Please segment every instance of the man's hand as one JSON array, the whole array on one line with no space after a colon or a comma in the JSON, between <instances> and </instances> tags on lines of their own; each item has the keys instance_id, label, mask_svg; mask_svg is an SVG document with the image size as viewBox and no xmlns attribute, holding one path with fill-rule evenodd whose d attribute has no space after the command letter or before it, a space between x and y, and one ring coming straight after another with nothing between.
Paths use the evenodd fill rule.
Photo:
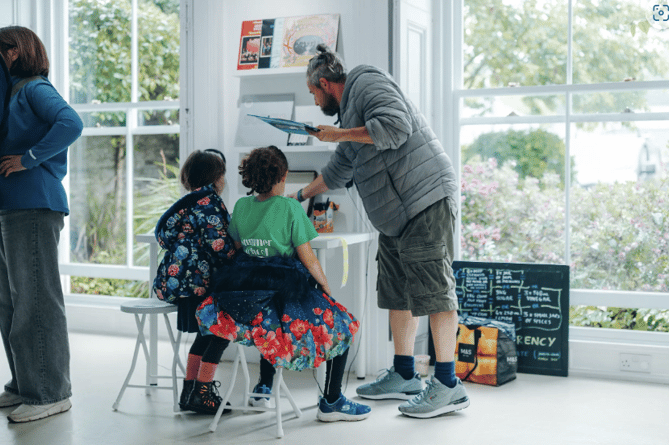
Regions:
<instances>
[{"instance_id":1,"label":"man's hand","mask_svg":"<svg viewBox=\"0 0 669 445\"><path fill-rule=\"evenodd\" d=\"M311 135L323 142L339 142L341 138L342 134L342 129L333 126L319 125L317 128L321 130L317 132L306 131Z\"/></svg>"},{"instance_id":2,"label":"man's hand","mask_svg":"<svg viewBox=\"0 0 669 445\"><path fill-rule=\"evenodd\" d=\"M0 175L4 175L6 178L10 174L14 172L25 170L25 168L21 163L21 155L7 155L0 158Z\"/></svg>"}]
</instances>

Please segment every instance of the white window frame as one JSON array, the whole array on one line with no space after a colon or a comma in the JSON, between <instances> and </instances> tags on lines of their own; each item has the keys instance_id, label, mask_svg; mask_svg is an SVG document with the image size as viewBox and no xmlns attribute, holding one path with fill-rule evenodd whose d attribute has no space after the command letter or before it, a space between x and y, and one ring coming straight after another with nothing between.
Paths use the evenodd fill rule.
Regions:
<instances>
[{"instance_id":1,"label":"white window frame","mask_svg":"<svg viewBox=\"0 0 669 445\"><path fill-rule=\"evenodd\" d=\"M122 112L126 114L125 126L109 127L85 127L81 137L94 136L126 136L126 153L125 166L127 211L125 216L126 244L126 262L122 265L73 263L69 260L70 254L69 249L63 246L69 246L69 219L66 219L66 225L61 234L60 267L65 293L70 293L70 276L146 281L149 273L149 266L134 266L134 255L135 235L133 227L134 195L133 191L134 181L134 137L140 135L181 134L180 124L170 125L138 126L138 115L140 111L163 110L181 110L180 100L168 101L139 101L138 87L139 83L137 9L139 0L132 0L131 34L131 101L120 103L84 104L70 104L77 113L104 112ZM65 99L69 100L69 4L68 0L37 0L31 14L36 23L34 28L42 30L41 34L49 37L43 39L51 55L51 59L57 62L52 64L52 80ZM64 184L69 197L69 182L67 176ZM94 299L99 297L93 295L89 295ZM45 16L48 20L39 20Z\"/></svg>"},{"instance_id":2,"label":"white window frame","mask_svg":"<svg viewBox=\"0 0 669 445\"><path fill-rule=\"evenodd\" d=\"M432 1L435 33L433 38L436 64L435 71L435 92L441 92L441 100L435 101L436 127L454 164L458 181L461 176L460 131L461 126L499 124L563 124L565 128L566 159L570 159L570 128L572 123L587 122L608 122L669 120L669 112L646 112L618 114L571 114L571 99L574 94L601 92L619 92L643 89L669 89L669 81L646 81L576 85L572 84L572 0L569 0L569 25L567 83L563 85L535 86L479 89L465 90L463 86L463 24L464 0L450 2ZM626 346L644 347L653 353L660 352L662 364L667 361L669 346L669 335L665 333L632 331L628 330L570 327L570 348L578 347L583 342L590 345L603 344L613 347L614 354L606 359L593 355L592 363L570 363L570 371L579 370L584 374L606 375L616 378L625 378L619 374L615 351L624 351ZM464 118L460 115L463 98L499 96L503 95L563 95L566 105L566 112L562 115ZM669 309L669 293L570 289L570 305L663 309ZM571 264L570 260L569 193L565 192L565 201L567 212L565 219L565 264ZM570 163L565 161L565 191L570 189ZM667 376L648 378L649 381L669 382L669 373ZM457 225L457 236L459 240L461 230L461 218ZM460 244L456 242L456 258L460 258Z\"/></svg>"},{"instance_id":3,"label":"white window frame","mask_svg":"<svg viewBox=\"0 0 669 445\"><path fill-rule=\"evenodd\" d=\"M438 1L434 3L435 11L440 12L441 36L435 42L447 42L439 50L446 53L440 78L454 80L444 90L445 99L442 103L448 104L440 110L435 110L441 117L442 126L445 130L444 139L450 141L451 155L459 179L461 175L460 136L460 127L470 125L513 124L565 124L565 159L570 159L570 128L572 123L595 122L668 121L669 112L649 112L598 114L584 114L572 115L570 109L572 95L576 94L602 92L619 92L644 89L669 89L669 80L587 84L572 84L571 55L572 51L571 0L569 10L570 15L569 24L567 83L563 85L504 87L467 90L463 88L462 69L463 37L462 22L458 23L454 20L463 16L464 0L455 0L451 6ZM565 114L546 116L479 117L466 118L460 117L460 103L466 98L501 96L511 96L533 95L563 95L567 104ZM584 304L598 306L634 307L669 309L669 293L665 293L572 289L570 293L572 306ZM565 221L565 264L571 264L569 215L570 193L565 193L566 214ZM565 162L565 191L570 189L571 166L569 162ZM460 244L456 243L456 257L460 259Z\"/></svg>"}]
</instances>

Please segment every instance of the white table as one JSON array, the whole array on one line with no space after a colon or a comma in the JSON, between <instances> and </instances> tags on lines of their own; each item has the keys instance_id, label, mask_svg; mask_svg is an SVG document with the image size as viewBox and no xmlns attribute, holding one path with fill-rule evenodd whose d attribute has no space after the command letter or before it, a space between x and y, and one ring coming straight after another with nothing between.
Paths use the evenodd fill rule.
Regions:
<instances>
[{"instance_id":1,"label":"white table","mask_svg":"<svg viewBox=\"0 0 669 445\"><path fill-rule=\"evenodd\" d=\"M348 246L359 244L358 253L354 266L348 269L353 271L355 281L360 287L363 294L358 296L355 307L351 312L358 317L367 318L365 307L367 285L365 277L366 263L368 259L366 255L365 243L370 242L374 237L374 233L319 233L319 237L311 241L311 245L316 252L323 271L327 277L326 266L326 255L327 249L342 247L342 238ZM158 255L159 245L153 233L136 235L137 242L144 242L149 244L149 256L150 260L149 271L149 284L150 298L157 298L152 289L152 283L157 273L158 265ZM158 319L157 315L149 315L149 351L150 359L149 368L152 375L157 374L157 366ZM361 328L358 333L356 341L359 349L356 358L356 374L358 378L364 378L366 374L366 350L363 335L365 324L364 319L358 318L361 324ZM325 382L325 366L318 368L318 382ZM331 287L337 283L329 283Z\"/></svg>"},{"instance_id":2,"label":"white table","mask_svg":"<svg viewBox=\"0 0 669 445\"><path fill-rule=\"evenodd\" d=\"M363 339L364 328L366 324L363 318L367 318L367 312L365 307L367 286L365 274L366 267L365 266L368 260L365 247L367 242L372 241L375 235L372 233L319 233L319 237L311 241L312 248L316 250L318 259L327 278L326 263L326 255L327 249L342 247L342 238L348 246L359 244L358 249L358 254L355 262L353 262L353 267L349 267L349 271L353 270L353 275L361 290L361 294L357 295L355 302L355 306L350 311L357 317L361 324L361 328L358 332L354 347L359 348L356 358L356 374L358 378L364 378L366 374L366 352L365 343ZM318 367L318 377L319 383L325 381L325 367ZM331 290L338 284L330 281L329 283Z\"/></svg>"}]
</instances>

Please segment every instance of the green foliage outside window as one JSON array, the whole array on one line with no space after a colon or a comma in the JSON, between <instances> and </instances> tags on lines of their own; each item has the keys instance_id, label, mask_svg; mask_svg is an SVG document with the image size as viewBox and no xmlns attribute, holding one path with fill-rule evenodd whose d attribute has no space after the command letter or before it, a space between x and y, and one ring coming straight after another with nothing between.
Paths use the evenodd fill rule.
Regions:
<instances>
[{"instance_id":1,"label":"green foliage outside window","mask_svg":"<svg viewBox=\"0 0 669 445\"><path fill-rule=\"evenodd\" d=\"M515 3L502 0L464 0L464 33L463 81L465 89L506 87L510 85L527 86L567 84L568 2L527 0ZM581 0L574 2L573 65L573 84L616 82L631 79L639 81L665 78L669 68L669 60L657 36L649 32L644 10L639 2L631 0L614 1ZM587 113L598 113L610 108L621 111L627 108L634 110L646 110L646 96L628 93L574 96L573 107ZM561 108L555 96L535 96L522 99L528 110L526 114L538 115ZM467 98L467 106L474 109L478 108L482 115L491 108L491 103L486 100Z\"/></svg>"},{"instance_id":2,"label":"green foliage outside window","mask_svg":"<svg viewBox=\"0 0 669 445\"><path fill-rule=\"evenodd\" d=\"M514 170L519 174L521 179L528 177L540 178L547 172L557 173L564 185L565 163L565 144L559 136L542 129L524 131L510 130L506 132L493 132L480 135L471 145L464 148L462 162L465 164L474 157L478 156L484 159L495 158L499 164L503 164L508 161L515 161ZM572 158L571 180L575 177L574 162Z\"/></svg>"},{"instance_id":3,"label":"green foliage outside window","mask_svg":"<svg viewBox=\"0 0 669 445\"><path fill-rule=\"evenodd\" d=\"M72 261L105 264L126 264L126 238L124 218L128 211L133 211L134 233L150 232L160 216L180 195L174 170L179 168L167 164L164 152L171 163L178 152L178 134L137 136L133 142L135 163L134 209L128 209L125 197L127 147L124 135L107 138L88 138L82 150L95 150L85 155L86 160L102 160L82 165L81 181L70 192L79 215L71 215L73 244ZM72 104L131 102L131 28L132 2L128 0L71 0L69 4L70 22L70 96ZM142 102L179 100L180 33L179 0L138 0L138 100ZM92 127L135 125L171 125L178 121L178 112L161 110L151 111L139 110L139 122L129 123L125 112L97 112L86 116L86 125ZM146 283L83 277L72 277L72 292L127 296L148 295ZM135 265L148 265L148 247L135 243Z\"/></svg>"},{"instance_id":4,"label":"green foliage outside window","mask_svg":"<svg viewBox=\"0 0 669 445\"><path fill-rule=\"evenodd\" d=\"M669 292L669 208L666 204L669 194L669 177L666 164L658 178L641 183L631 182L598 185L586 188L576 186L571 188L571 288ZM511 262L564 263L564 193L557 174L548 172L539 179L529 176L523 178L515 171L513 161L499 166L495 159L483 160L474 158L462 168L461 188L462 210L461 256L463 260ZM570 321L574 325L669 331L669 310L573 307Z\"/></svg>"},{"instance_id":5,"label":"green foliage outside window","mask_svg":"<svg viewBox=\"0 0 669 445\"><path fill-rule=\"evenodd\" d=\"M135 198L136 210L134 214L134 233L148 233L153 231L160 216L177 200L181 197L181 190L178 178L179 167L165 164L157 164L160 168L160 178L140 178L145 184L145 193L136 193ZM71 289L73 293L148 298L148 283L104 278L71 277ZM147 244L135 244L134 252L137 264L149 264L149 250ZM108 260L109 252L101 251L97 258L102 261ZM117 253L117 257L125 255Z\"/></svg>"},{"instance_id":6,"label":"green foliage outside window","mask_svg":"<svg viewBox=\"0 0 669 445\"><path fill-rule=\"evenodd\" d=\"M72 0L70 4L70 95L73 103L90 103L94 101L102 103L131 102L131 0ZM160 6L152 1L140 0L138 6L138 35L139 101L146 101L179 99L180 25L178 11L179 0L162 1ZM110 119L118 118L111 114Z\"/></svg>"}]
</instances>

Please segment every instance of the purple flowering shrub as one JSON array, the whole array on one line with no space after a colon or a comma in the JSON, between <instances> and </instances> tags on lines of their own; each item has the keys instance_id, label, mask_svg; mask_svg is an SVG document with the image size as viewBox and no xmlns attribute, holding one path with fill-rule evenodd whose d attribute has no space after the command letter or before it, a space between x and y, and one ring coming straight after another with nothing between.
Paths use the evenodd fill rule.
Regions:
<instances>
[{"instance_id":1,"label":"purple flowering shrub","mask_svg":"<svg viewBox=\"0 0 669 445\"><path fill-rule=\"evenodd\" d=\"M462 213L461 250L463 260L509 262L563 263L564 255L564 198L558 175L550 173L545 174L541 181L531 177L520 179L518 173L514 171L512 163L508 162L499 167L495 158L486 161L474 160L462 167L461 186Z\"/></svg>"},{"instance_id":2,"label":"purple flowering shrub","mask_svg":"<svg viewBox=\"0 0 669 445\"><path fill-rule=\"evenodd\" d=\"M570 201L571 259L570 270L571 288L634 291L669 292L669 176L665 168L656 179L638 183L631 182L595 185L590 188L572 184ZM540 179L529 177L521 180L509 161L500 167L495 159L486 160L474 159L462 167L461 186L462 214L461 243L461 259L467 261L565 263L565 206L564 187L557 173L547 173ZM669 312L648 309L604 308L572 308L571 323L580 325L669 331Z\"/></svg>"}]
</instances>

